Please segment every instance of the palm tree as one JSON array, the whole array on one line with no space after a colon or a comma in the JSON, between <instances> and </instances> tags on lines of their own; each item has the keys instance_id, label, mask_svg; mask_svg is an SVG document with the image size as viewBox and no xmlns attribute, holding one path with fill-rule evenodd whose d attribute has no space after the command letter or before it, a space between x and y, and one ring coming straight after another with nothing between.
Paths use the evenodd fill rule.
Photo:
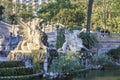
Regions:
<instances>
[{"instance_id":1,"label":"palm tree","mask_svg":"<svg viewBox=\"0 0 120 80\"><path fill-rule=\"evenodd\" d=\"M89 0L88 9L87 22L87 26L86 27L87 33L90 33L90 27L91 17L92 11L92 7L94 0Z\"/></svg>"}]
</instances>

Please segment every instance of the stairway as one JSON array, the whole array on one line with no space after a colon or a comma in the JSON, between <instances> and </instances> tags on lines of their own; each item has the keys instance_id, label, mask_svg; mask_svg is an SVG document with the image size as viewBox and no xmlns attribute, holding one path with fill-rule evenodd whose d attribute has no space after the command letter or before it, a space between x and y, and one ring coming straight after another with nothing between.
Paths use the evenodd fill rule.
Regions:
<instances>
[{"instance_id":1,"label":"stairway","mask_svg":"<svg viewBox=\"0 0 120 80\"><path fill-rule=\"evenodd\" d=\"M40 76L41 74L40 73L36 73L34 72L32 67L26 67L24 62L20 61L6 61L8 60L1 61L0 59L0 80L40 80Z\"/></svg>"}]
</instances>

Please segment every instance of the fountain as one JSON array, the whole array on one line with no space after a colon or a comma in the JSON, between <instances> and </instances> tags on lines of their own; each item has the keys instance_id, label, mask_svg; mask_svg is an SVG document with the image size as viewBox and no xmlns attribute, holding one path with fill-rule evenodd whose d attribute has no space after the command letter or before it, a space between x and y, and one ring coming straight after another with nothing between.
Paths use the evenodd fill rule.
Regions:
<instances>
[{"instance_id":1,"label":"fountain","mask_svg":"<svg viewBox=\"0 0 120 80\"><path fill-rule=\"evenodd\" d=\"M83 45L83 43L82 39L78 37L79 34L85 30L83 28L81 31L77 30L73 30L73 32L71 31L65 30L65 42L64 42L62 47L58 49L58 52L63 53L67 53L67 51L71 51L75 53L79 52L79 50L80 52L83 47L85 50L89 50Z\"/></svg>"},{"instance_id":2,"label":"fountain","mask_svg":"<svg viewBox=\"0 0 120 80\"><path fill-rule=\"evenodd\" d=\"M7 58L10 60L21 60L27 62L27 65L29 61L29 64L33 64L32 63L30 60L34 58L40 59L38 60L44 64L44 69L43 67L45 74L47 73L47 69L48 63L45 61L48 61L48 53L49 55L48 50L46 45L47 41L47 35L39 29L37 27L40 22L41 21L37 18L34 19L30 22L26 23L24 22L20 19L16 18L17 22L18 20L18 25L19 23L21 30L20 28L20 33L21 33L23 38L22 39L14 50L10 51L10 52ZM37 56L35 58L35 56L37 52Z\"/></svg>"}]
</instances>

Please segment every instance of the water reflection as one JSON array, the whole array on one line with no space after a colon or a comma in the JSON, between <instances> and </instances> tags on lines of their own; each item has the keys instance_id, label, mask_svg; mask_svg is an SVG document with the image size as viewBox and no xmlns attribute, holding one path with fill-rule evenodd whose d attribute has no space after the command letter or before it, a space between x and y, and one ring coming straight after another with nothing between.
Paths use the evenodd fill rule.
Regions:
<instances>
[{"instance_id":1,"label":"water reflection","mask_svg":"<svg viewBox=\"0 0 120 80\"><path fill-rule=\"evenodd\" d=\"M83 73L82 75L82 73L74 75L75 76L70 76L64 79L65 80L120 80L120 70L100 70L102 71L98 70L93 70L95 71L90 71L86 73ZM62 78L62 80L63 80L63 79Z\"/></svg>"}]
</instances>

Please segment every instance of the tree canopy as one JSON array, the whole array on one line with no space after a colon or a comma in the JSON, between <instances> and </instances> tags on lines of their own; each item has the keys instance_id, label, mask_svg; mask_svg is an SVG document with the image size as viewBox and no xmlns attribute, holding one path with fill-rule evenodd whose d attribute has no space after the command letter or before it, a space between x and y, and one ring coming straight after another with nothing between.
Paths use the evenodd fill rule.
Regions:
<instances>
[{"instance_id":1,"label":"tree canopy","mask_svg":"<svg viewBox=\"0 0 120 80\"><path fill-rule=\"evenodd\" d=\"M51 2L47 4L43 4L40 6L40 10L38 11L38 15L39 17L47 20L51 22L51 21L53 22L57 22L59 21L60 23L65 25L68 26L81 25L85 18L85 17L84 13L85 14L83 10L84 9L79 9L79 6L72 4L70 0L56 0L56 2Z\"/></svg>"},{"instance_id":2,"label":"tree canopy","mask_svg":"<svg viewBox=\"0 0 120 80\"><path fill-rule=\"evenodd\" d=\"M90 0L54 0L54 2L52 1L48 3L44 3L39 6L37 4L38 10L37 14L39 18L45 19L45 20L50 22L55 23L59 21L60 23L65 25L69 27L76 25L78 26L83 25L81 26L86 27L87 23L87 13L88 1ZM91 21L90 26L91 26L90 30L95 31L97 27L100 27L102 29L106 29L110 31L111 32L120 33L120 0L94 0L93 6L92 9ZM14 14L14 10L16 15L22 17L24 20L30 18L30 17L32 18L35 16L32 13L31 9L27 10L26 5L23 4L21 8L20 6L22 5L18 4L15 4L7 0L2 0L1 2L0 0L1 6L3 6L5 8L4 13L2 17L6 19L7 20L9 20L9 17Z\"/></svg>"},{"instance_id":3,"label":"tree canopy","mask_svg":"<svg viewBox=\"0 0 120 80\"><path fill-rule=\"evenodd\" d=\"M45 19L50 22L53 21L51 22L56 22L58 21L63 24L68 26L79 25L83 25L81 26L85 27L87 23L86 24L87 18L87 10L88 0L55 0L55 2L51 2L47 4L46 3L42 4L39 8L38 15L39 17ZM120 8L119 10L120 6L120 0L94 0L92 13L91 18L91 30L94 31L95 31L98 26L102 29L107 29L111 32L113 32L120 33ZM77 16L74 15L79 15L79 17Z\"/></svg>"}]
</instances>

